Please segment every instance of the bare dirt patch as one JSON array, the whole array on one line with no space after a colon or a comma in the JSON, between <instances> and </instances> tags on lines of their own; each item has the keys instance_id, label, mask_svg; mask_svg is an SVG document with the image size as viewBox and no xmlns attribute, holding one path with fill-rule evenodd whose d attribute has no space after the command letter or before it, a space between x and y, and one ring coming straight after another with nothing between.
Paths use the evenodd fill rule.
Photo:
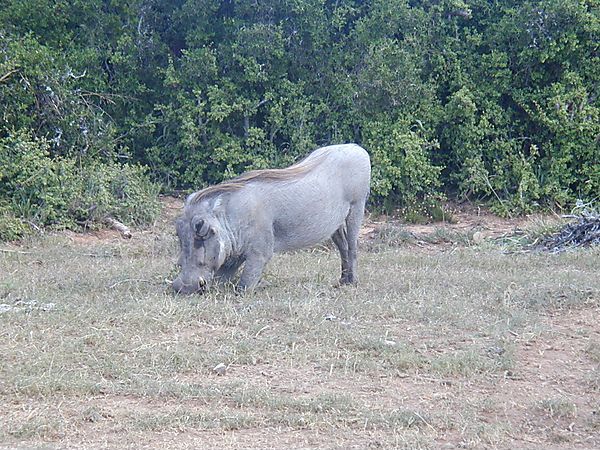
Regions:
<instances>
[{"instance_id":1,"label":"bare dirt patch","mask_svg":"<svg viewBox=\"0 0 600 450\"><path fill-rule=\"evenodd\" d=\"M492 240L522 234L525 230L543 227L548 228L565 222L559 216L535 214L513 218L502 218L490 212L486 208L463 204L463 205L447 205L448 217L445 221L423 224L416 224L404 223L392 217L373 217L365 223L361 233L361 238L368 243L377 239L378 233L382 230L391 227L397 229L406 234L402 240L406 244L412 244L417 247L442 250L450 244L479 244L487 240Z\"/></svg>"}]
</instances>

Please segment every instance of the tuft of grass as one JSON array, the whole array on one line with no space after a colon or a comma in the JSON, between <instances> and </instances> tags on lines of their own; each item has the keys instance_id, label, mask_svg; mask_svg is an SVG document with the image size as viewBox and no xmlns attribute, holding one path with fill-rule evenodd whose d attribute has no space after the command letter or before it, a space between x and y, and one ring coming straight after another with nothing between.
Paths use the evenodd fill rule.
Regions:
<instances>
[{"instance_id":1,"label":"tuft of grass","mask_svg":"<svg viewBox=\"0 0 600 450\"><path fill-rule=\"evenodd\" d=\"M471 376L477 373L487 373L492 372L498 368L493 360L472 350L457 351L439 356L430 360L429 365L432 372L439 375L466 376Z\"/></svg>"},{"instance_id":2,"label":"tuft of grass","mask_svg":"<svg viewBox=\"0 0 600 450\"><path fill-rule=\"evenodd\" d=\"M382 251L389 248L399 247L406 244L411 244L416 242L415 236L410 232L406 230L400 225L392 223L386 223L376 229L371 238L366 245L366 249L370 251Z\"/></svg>"},{"instance_id":3,"label":"tuft of grass","mask_svg":"<svg viewBox=\"0 0 600 450\"><path fill-rule=\"evenodd\" d=\"M598 365L587 375L586 380L588 387L594 392L600 392L600 365Z\"/></svg>"},{"instance_id":4,"label":"tuft of grass","mask_svg":"<svg viewBox=\"0 0 600 450\"><path fill-rule=\"evenodd\" d=\"M421 235L420 239L425 242L432 244L441 244L445 243L468 246L473 244L473 239L474 231L458 231L443 227L436 227L432 233Z\"/></svg>"},{"instance_id":5,"label":"tuft of grass","mask_svg":"<svg viewBox=\"0 0 600 450\"><path fill-rule=\"evenodd\" d=\"M0 418L0 442L5 442L9 439L20 441L37 440L41 440L48 441L62 438L68 430L68 424L66 419L53 407L33 406L24 411Z\"/></svg>"},{"instance_id":6,"label":"tuft of grass","mask_svg":"<svg viewBox=\"0 0 600 450\"><path fill-rule=\"evenodd\" d=\"M600 342L594 340L594 341L589 342L584 351L587 357L591 360L597 364L587 375L586 380L590 389L594 392L600 392Z\"/></svg>"},{"instance_id":7,"label":"tuft of grass","mask_svg":"<svg viewBox=\"0 0 600 450\"><path fill-rule=\"evenodd\" d=\"M577 408L575 403L563 397L555 397L543 400L542 400L537 404L537 408L551 418L555 419L570 418L572 419L576 417L577 413Z\"/></svg>"},{"instance_id":8,"label":"tuft of grass","mask_svg":"<svg viewBox=\"0 0 600 450\"><path fill-rule=\"evenodd\" d=\"M418 429L431 427L430 423L432 420L427 414L407 409L392 409L394 410L382 411L375 411L371 412L361 419L364 420L364 428L368 430L387 429L409 429L414 428Z\"/></svg>"},{"instance_id":9,"label":"tuft of grass","mask_svg":"<svg viewBox=\"0 0 600 450\"><path fill-rule=\"evenodd\" d=\"M585 352L588 357L589 358L593 361L600 364L600 341L599 341L594 340L589 342L585 349Z\"/></svg>"},{"instance_id":10,"label":"tuft of grass","mask_svg":"<svg viewBox=\"0 0 600 450\"><path fill-rule=\"evenodd\" d=\"M496 243L502 247L505 251L510 252L528 250L534 249L537 245L550 236L556 233L566 222L566 221L556 217L540 216L535 216L528 222L524 228L516 230L513 234L496 239Z\"/></svg>"},{"instance_id":11,"label":"tuft of grass","mask_svg":"<svg viewBox=\"0 0 600 450\"><path fill-rule=\"evenodd\" d=\"M293 413L304 414L325 413L346 414L356 409L352 400L348 395L337 393L328 393L322 394L312 397L305 397L301 398L285 396L280 394L276 395L268 390L252 390L245 389L234 392L230 397L236 407L245 407L264 408L273 411L278 411L282 413Z\"/></svg>"},{"instance_id":12,"label":"tuft of grass","mask_svg":"<svg viewBox=\"0 0 600 450\"><path fill-rule=\"evenodd\" d=\"M8 430L5 434L5 437L15 438L19 440L30 439L44 439L60 437L62 433L63 424L60 420L49 418L32 418L18 424L13 428Z\"/></svg>"},{"instance_id":13,"label":"tuft of grass","mask_svg":"<svg viewBox=\"0 0 600 450\"><path fill-rule=\"evenodd\" d=\"M197 412L182 408L177 410L165 413L159 412L145 412L132 414L125 418L126 422L124 425L127 429L146 432L151 431L162 432L166 431L177 432L183 432L191 429L202 430L211 430L216 429L224 431L232 431L252 428L262 424L260 418L255 415L244 412L227 410L219 412L206 412L208 411Z\"/></svg>"},{"instance_id":14,"label":"tuft of grass","mask_svg":"<svg viewBox=\"0 0 600 450\"><path fill-rule=\"evenodd\" d=\"M600 431L600 403L597 403L593 408L590 415L587 420L587 425L591 429L595 431Z\"/></svg>"}]
</instances>

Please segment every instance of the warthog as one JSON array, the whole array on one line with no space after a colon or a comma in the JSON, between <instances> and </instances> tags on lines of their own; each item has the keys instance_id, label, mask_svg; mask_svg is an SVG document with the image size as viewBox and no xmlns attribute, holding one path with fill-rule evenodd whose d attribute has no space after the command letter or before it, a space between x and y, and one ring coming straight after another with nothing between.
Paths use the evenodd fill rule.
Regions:
<instances>
[{"instance_id":1,"label":"warthog","mask_svg":"<svg viewBox=\"0 0 600 450\"><path fill-rule=\"evenodd\" d=\"M238 286L241 290L255 288L265 267L275 252L310 247L332 237L341 255L341 284L349 284L357 282L357 243L370 183L370 160L366 151L355 143L319 148L302 161L288 168L252 171L233 179L192 194L186 199L183 215L177 219L176 228L180 243L179 263L182 272L171 284L175 292L188 294L201 291L213 281L229 281L239 268L244 265Z\"/></svg>"}]
</instances>

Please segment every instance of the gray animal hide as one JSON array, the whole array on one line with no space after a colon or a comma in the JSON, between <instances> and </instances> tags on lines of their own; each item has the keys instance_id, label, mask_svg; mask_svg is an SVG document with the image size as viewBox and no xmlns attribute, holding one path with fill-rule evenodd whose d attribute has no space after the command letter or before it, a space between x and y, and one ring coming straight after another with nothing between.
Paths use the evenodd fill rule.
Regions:
<instances>
[{"instance_id":1,"label":"gray animal hide","mask_svg":"<svg viewBox=\"0 0 600 450\"><path fill-rule=\"evenodd\" d=\"M173 283L173 289L181 294L201 291L213 281L229 281L243 267L238 287L243 290L255 287L266 265L274 253L313 246L331 237L340 252L342 269L340 283L352 284L357 282L357 243L370 183L370 160L366 151L355 143L324 147L316 150L301 162L285 169L275 169L249 172L237 178L192 194L186 200L183 215L175 222L181 250L179 260L182 272Z\"/></svg>"}]
</instances>

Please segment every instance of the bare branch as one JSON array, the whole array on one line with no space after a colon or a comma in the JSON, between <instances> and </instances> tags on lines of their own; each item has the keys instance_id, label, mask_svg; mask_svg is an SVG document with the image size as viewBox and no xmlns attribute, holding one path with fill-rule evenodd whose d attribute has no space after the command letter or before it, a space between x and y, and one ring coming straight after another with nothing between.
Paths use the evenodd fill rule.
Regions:
<instances>
[{"instance_id":1,"label":"bare branch","mask_svg":"<svg viewBox=\"0 0 600 450\"><path fill-rule=\"evenodd\" d=\"M32 254L35 252L26 251L14 250L8 249L4 249L0 248L0 252L5 253L25 254Z\"/></svg>"},{"instance_id":2,"label":"bare branch","mask_svg":"<svg viewBox=\"0 0 600 450\"><path fill-rule=\"evenodd\" d=\"M129 228L125 225L117 220L110 217L107 217L103 220L106 224L120 232L123 238L129 239L133 236Z\"/></svg>"},{"instance_id":3,"label":"bare branch","mask_svg":"<svg viewBox=\"0 0 600 450\"><path fill-rule=\"evenodd\" d=\"M3 82L9 78L10 76L19 71L19 67L8 72L2 76L0 78L0 83Z\"/></svg>"}]
</instances>

